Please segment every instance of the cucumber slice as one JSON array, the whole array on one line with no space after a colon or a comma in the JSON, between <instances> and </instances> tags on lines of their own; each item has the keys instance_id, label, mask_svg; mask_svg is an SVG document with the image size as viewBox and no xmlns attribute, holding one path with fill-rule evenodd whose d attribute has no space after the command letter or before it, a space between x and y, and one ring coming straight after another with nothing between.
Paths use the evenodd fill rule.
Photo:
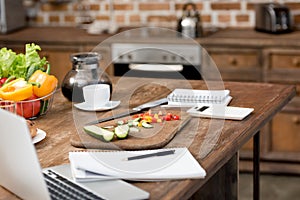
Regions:
<instances>
[{"instance_id":1,"label":"cucumber slice","mask_svg":"<svg viewBox=\"0 0 300 200\"><path fill-rule=\"evenodd\" d=\"M116 127L114 131L116 135L119 139L123 139L127 137L129 132L129 126L126 124L122 125L120 125Z\"/></svg>"},{"instance_id":2,"label":"cucumber slice","mask_svg":"<svg viewBox=\"0 0 300 200\"><path fill-rule=\"evenodd\" d=\"M130 127L134 126L133 125L133 120L128 120L127 125Z\"/></svg>"},{"instance_id":3,"label":"cucumber slice","mask_svg":"<svg viewBox=\"0 0 300 200\"><path fill-rule=\"evenodd\" d=\"M153 125L147 122L142 122L142 126L145 128L153 128Z\"/></svg>"},{"instance_id":4,"label":"cucumber slice","mask_svg":"<svg viewBox=\"0 0 300 200\"><path fill-rule=\"evenodd\" d=\"M125 123L123 122L125 121L121 120L116 123L119 125L123 125Z\"/></svg>"},{"instance_id":5,"label":"cucumber slice","mask_svg":"<svg viewBox=\"0 0 300 200\"><path fill-rule=\"evenodd\" d=\"M102 127L104 129L113 129L115 127L111 125L106 126Z\"/></svg>"},{"instance_id":6,"label":"cucumber slice","mask_svg":"<svg viewBox=\"0 0 300 200\"><path fill-rule=\"evenodd\" d=\"M137 118L135 118L132 122L133 127L134 126L138 126L141 120L141 118L139 117Z\"/></svg>"},{"instance_id":7,"label":"cucumber slice","mask_svg":"<svg viewBox=\"0 0 300 200\"><path fill-rule=\"evenodd\" d=\"M137 121L133 121L132 124L134 126L138 126L139 122Z\"/></svg>"},{"instance_id":8,"label":"cucumber slice","mask_svg":"<svg viewBox=\"0 0 300 200\"><path fill-rule=\"evenodd\" d=\"M134 133L136 133L140 131L139 128L135 127L130 127L129 132Z\"/></svg>"},{"instance_id":9,"label":"cucumber slice","mask_svg":"<svg viewBox=\"0 0 300 200\"><path fill-rule=\"evenodd\" d=\"M94 137L103 141L108 142L112 140L114 136L114 133L113 132L102 128L95 125L90 125L88 126L84 126L83 128L86 133Z\"/></svg>"},{"instance_id":10,"label":"cucumber slice","mask_svg":"<svg viewBox=\"0 0 300 200\"><path fill-rule=\"evenodd\" d=\"M140 122L142 118L140 117L138 117L134 119L133 122Z\"/></svg>"}]
</instances>

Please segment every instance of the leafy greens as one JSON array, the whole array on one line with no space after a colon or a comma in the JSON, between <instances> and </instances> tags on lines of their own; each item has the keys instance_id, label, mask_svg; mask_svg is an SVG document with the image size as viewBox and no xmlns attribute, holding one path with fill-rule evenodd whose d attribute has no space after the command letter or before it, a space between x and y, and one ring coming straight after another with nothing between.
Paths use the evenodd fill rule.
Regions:
<instances>
[{"instance_id":1,"label":"leafy greens","mask_svg":"<svg viewBox=\"0 0 300 200\"><path fill-rule=\"evenodd\" d=\"M25 47L25 54L21 53L18 54L14 52L10 49L8 49L4 47L0 49L0 78L14 76L17 78L23 78L27 80L29 78L29 74L27 73L33 73L31 72L39 69L43 71L45 71L45 65L49 63L48 62L45 57L41 58L37 52L42 50L41 49L39 45L35 45L34 43L30 44L26 44ZM30 68L34 68L34 70L29 70Z\"/></svg>"}]
</instances>

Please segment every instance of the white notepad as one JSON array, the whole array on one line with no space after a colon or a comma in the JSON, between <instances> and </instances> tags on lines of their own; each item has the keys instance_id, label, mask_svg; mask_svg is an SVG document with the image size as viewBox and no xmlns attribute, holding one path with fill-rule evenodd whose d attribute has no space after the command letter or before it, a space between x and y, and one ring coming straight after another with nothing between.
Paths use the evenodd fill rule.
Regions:
<instances>
[{"instance_id":1,"label":"white notepad","mask_svg":"<svg viewBox=\"0 0 300 200\"><path fill-rule=\"evenodd\" d=\"M200 90L186 89L182 89L178 88L173 91L167 97L168 101L168 105L166 106L173 106L178 107L176 106L185 107L192 107L198 105L212 105L217 104L226 106L227 105L228 105L232 98L229 94L230 94L230 90Z\"/></svg>"},{"instance_id":2,"label":"white notepad","mask_svg":"<svg viewBox=\"0 0 300 200\"><path fill-rule=\"evenodd\" d=\"M171 148L175 150L174 154L162 156L157 156L134 160L126 161L125 159L129 157L148 154L158 152L169 150L169 149L146 150L140 151L128 151L106 152L69 152L69 158L74 178L78 181L84 181L112 179L120 179L146 181L158 181L176 179L197 179L206 177L206 172L194 158L187 148Z\"/></svg>"},{"instance_id":3,"label":"white notepad","mask_svg":"<svg viewBox=\"0 0 300 200\"><path fill-rule=\"evenodd\" d=\"M210 118L225 119L238 120L242 120L246 117L251 113L252 113L254 109L252 108L233 107L231 106L218 106L214 105L216 106L197 106L193 107L187 111L191 116L198 117Z\"/></svg>"}]
</instances>

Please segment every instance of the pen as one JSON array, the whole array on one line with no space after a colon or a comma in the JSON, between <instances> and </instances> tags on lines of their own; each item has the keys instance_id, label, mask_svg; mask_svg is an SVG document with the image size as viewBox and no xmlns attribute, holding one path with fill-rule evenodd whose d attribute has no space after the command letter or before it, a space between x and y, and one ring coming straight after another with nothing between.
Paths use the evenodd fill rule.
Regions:
<instances>
[{"instance_id":1,"label":"pen","mask_svg":"<svg viewBox=\"0 0 300 200\"><path fill-rule=\"evenodd\" d=\"M125 159L127 161L141 159L152 157L159 156L163 156L170 155L175 153L175 150L166 150L168 151L164 151L153 153L141 155L129 157Z\"/></svg>"}]
</instances>

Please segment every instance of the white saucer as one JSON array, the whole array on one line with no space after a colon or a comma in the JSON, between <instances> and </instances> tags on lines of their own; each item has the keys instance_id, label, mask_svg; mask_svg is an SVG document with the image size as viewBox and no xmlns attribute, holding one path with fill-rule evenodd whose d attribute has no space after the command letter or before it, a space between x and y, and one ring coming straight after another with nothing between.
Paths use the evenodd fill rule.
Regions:
<instances>
[{"instance_id":1,"label":"white saucer","mask_svg":"<svg viewBox=\"0 0 300 200\"><path fill-rule=\"evenodd\" d=\"M36 136L32 138L32 143L35 144L43 140L46 136L46 132L42 130L37 128L37 135Z\"/></svg>"},{"instance_id":2,"label":"white saucer","mask_svg":"<svg viewBox=\"0 0 300 200\"><path fill-rule=\"evenodd\" d=\"M104 105L99 107L95 107L86 103L87 102L77 103L79 104L74 104L75 107L81 110L88 111L103 111L112 109L116 107L120 104L120 101L109 101L108 103Z\"/></svg>"}]
</instances>

